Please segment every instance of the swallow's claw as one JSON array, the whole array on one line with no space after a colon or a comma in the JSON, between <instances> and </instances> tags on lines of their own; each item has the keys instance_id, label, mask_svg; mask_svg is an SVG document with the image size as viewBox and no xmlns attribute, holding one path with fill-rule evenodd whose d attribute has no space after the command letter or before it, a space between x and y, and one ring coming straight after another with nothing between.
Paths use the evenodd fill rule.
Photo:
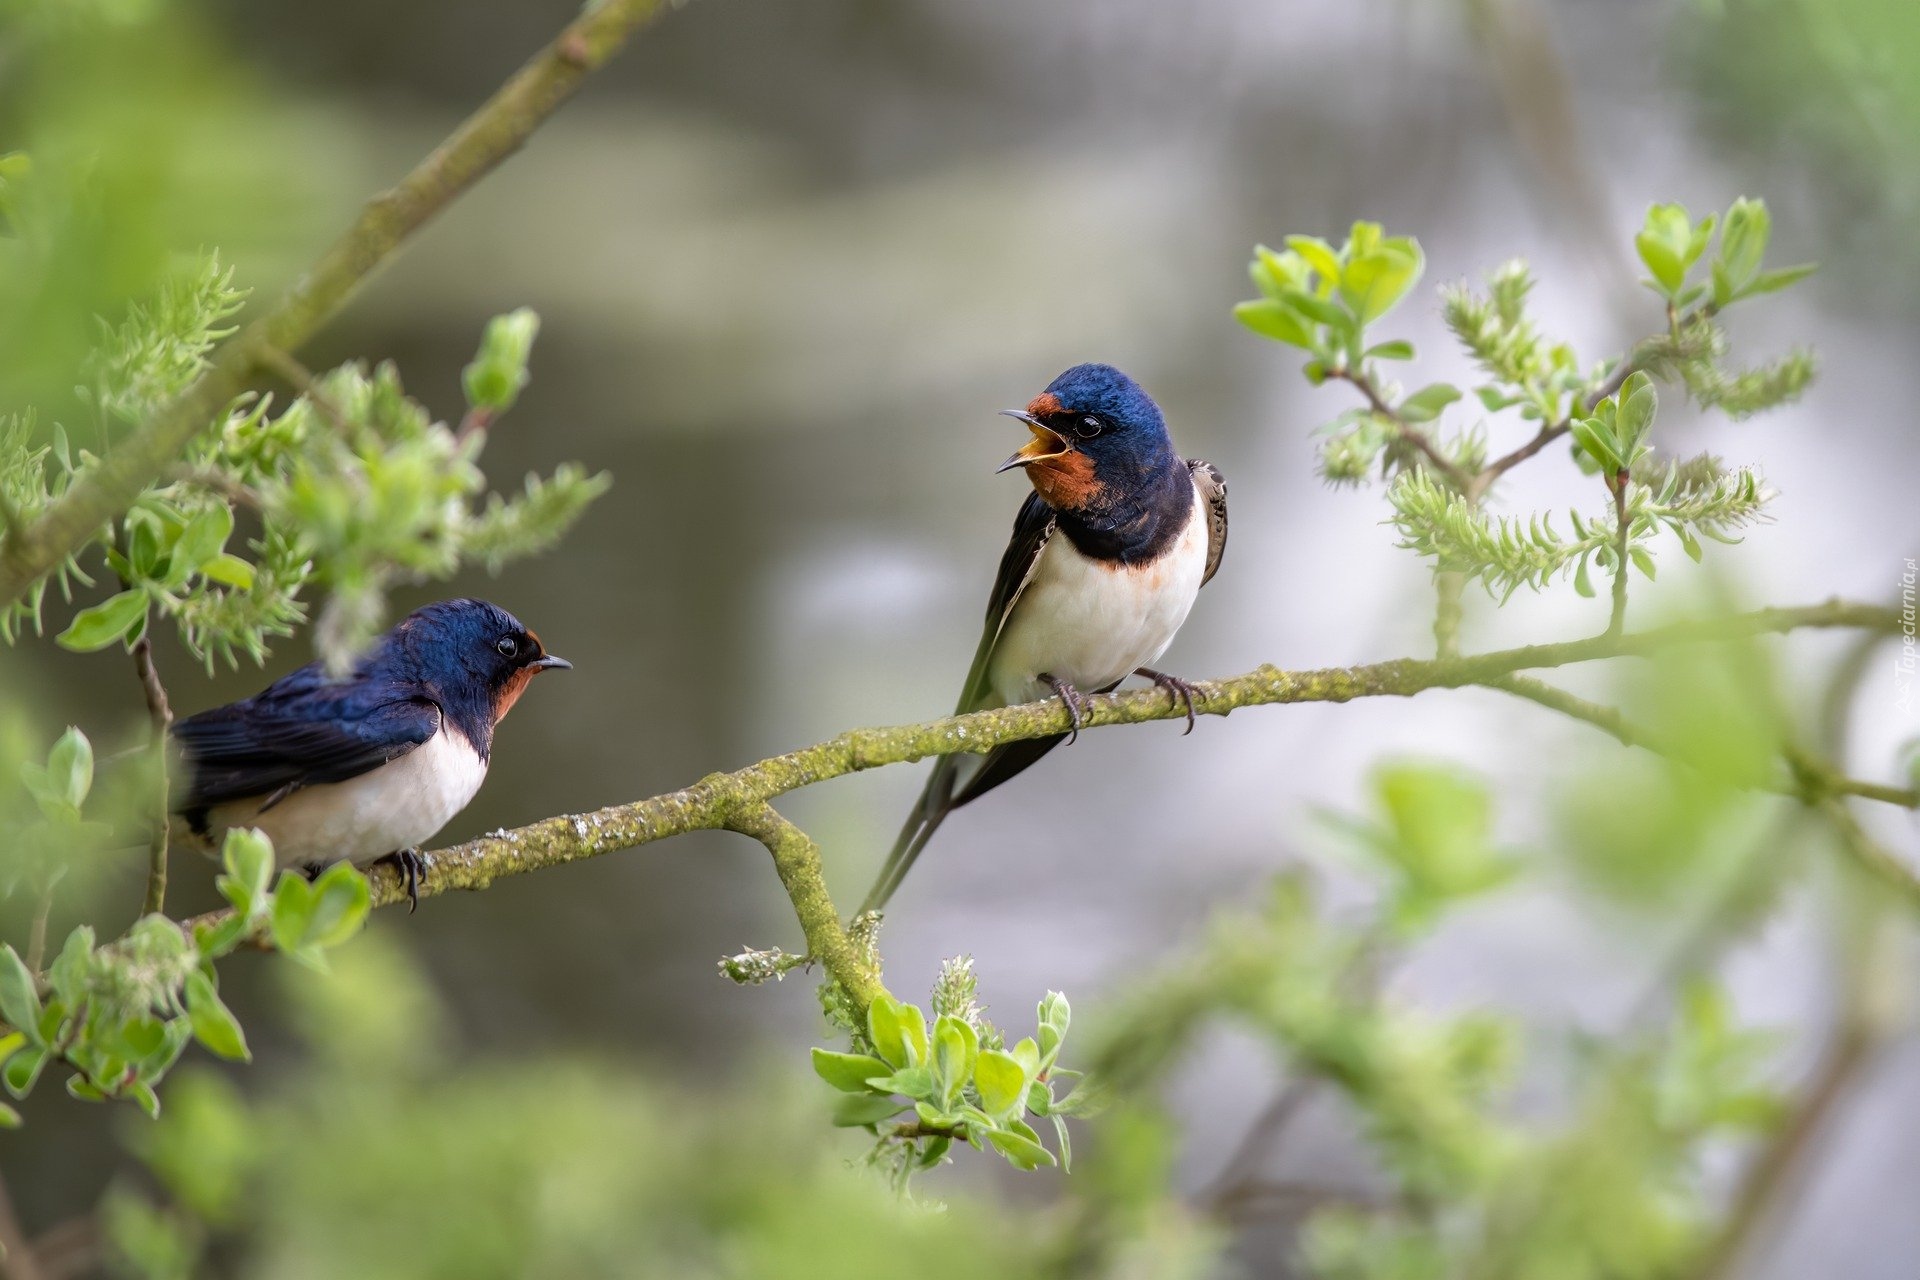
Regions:
<instances>
[{"instance_id":1,"label":"swallow's claw","mask_svg":"<svg viewBox=\"0 0 1920 1280\"><path fill-rule=\"evenodd\" d=\"M419 900L419 884L426 871L426 864L420 851L414 847L399 850L389 856L401 873L409 904L409 914L416 912Z\"/></svg>"},{"instance_id":2,"label":"swallow's claw","mask_svg":"<svg viewBox=\"0 0 1920 1280\"><path fill-rule=\"evenodd\" d=\"M1084 723L1084 697L1070 682L1058 679L1047 673L1040 673L1039 677L1061 700L1069 713L1071 728L1067 741L1069 746L1077 740L1077 736Z\"/></svg>"},{"instance_id":3,"label":"swallow's claw","mask_svg":"<svg viewBox=\"0 0 1920 1280\"><path fill-rule=\"evenodd\" d=\"M1191 733L1196 723L1195 699L1196 687L1192 682L1146 667L1136 668L1135 674L1149 679L1156 685L1168 691L1174 707L1179 708L1184 702L1186 725L1183 736Z\"/></svg>"}]
</instances>

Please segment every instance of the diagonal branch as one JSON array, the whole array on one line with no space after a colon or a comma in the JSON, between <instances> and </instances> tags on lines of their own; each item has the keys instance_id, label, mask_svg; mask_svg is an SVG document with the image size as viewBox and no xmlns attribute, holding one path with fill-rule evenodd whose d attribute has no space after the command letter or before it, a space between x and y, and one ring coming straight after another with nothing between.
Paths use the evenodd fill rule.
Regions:
<instances>
[{"instance_id":1,"label":"diagonal branch","mask_svg":"<svg viewBox=\"0 0 1920 1280\"><path fill-rule=\"evenodd\" d=\"M773 798L835 777L934 756L983 751L1007 743L1067 732L1069 715L1058 699L892 727L861 729L727 773L716 773L675 792L577 815L562 815L423 855L419 895L488 888L499 878L580 861L698 830L731 829L760 839L772 851L812 951L850 992L878 990L878 978L858 962L839 927L812 841L766 805ZM1858 628L1888 633L1898 625L1894 610L1834 600L1815 606L1767 609L1641 631L1443 659L1402 659L1351 667L1288 672L1269 665L1238 676L1195 685L1194 709L1218 716L1244 707L1418 694L1427 690L1494 684L1518 672L1655 652L1671 647L1813 628ZM1142 689L1085 699L1084 727L1147 722L1185 715L1159 689ZM407 900L399 871L384 862L368 869L375 906ZM1920 902L1920 881L1898 864L1869 867L1910 898ZM223 910L187 922L212 927L228 918Z\"/></svg>"},{"instance_id":2,"label":"diagonal branch","mask_svg":"<svg viewBox=\"0 0 1920 1280\"><path fill-rule=\"evenodd\" d=\"M130 506L143 488L174 465L185 446L228 407L265 349L296 350L351 299L359 288L415 231L507 158L594 72L622 48L631 34L665 7L661 0L596 0L394 187L370 200L349 230L267 311L224 346L195 384L81 475L72 488L31 523L0 540L0 605L14 600Z\"/></svg>"}]
</instances>

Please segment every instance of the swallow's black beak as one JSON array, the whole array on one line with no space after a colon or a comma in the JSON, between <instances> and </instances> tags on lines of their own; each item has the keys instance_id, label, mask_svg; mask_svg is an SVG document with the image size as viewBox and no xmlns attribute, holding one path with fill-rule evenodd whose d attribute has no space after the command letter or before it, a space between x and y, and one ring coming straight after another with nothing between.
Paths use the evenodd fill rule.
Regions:
<instances>
[{"instance_id":1,"label":"swallow's black beak","mask_svg":"<svg viewBox=\"0 0 1920 1280\"><path fill-rule=\"evenodd\" d=\"M996 469L996 474L1017 467L1059 456L1071 450L1071 445L1067 438L1047 427L1034 415L1024 410L1000 410L1001 415L1010 417L1025 423L1034 437Z\"/></svg>"},{"instance_id":2,"label":"swallow's black beak","mask_svg":"<svg viewBox=\"0 0 1920 1280\"><path fill-rule=\"evenodd\" d=\"M538 671L551 669L564 670L573 670L573 665L570 661L555 655L547 654L528 664L528 669Z\"/></svg>"}]
</instances>

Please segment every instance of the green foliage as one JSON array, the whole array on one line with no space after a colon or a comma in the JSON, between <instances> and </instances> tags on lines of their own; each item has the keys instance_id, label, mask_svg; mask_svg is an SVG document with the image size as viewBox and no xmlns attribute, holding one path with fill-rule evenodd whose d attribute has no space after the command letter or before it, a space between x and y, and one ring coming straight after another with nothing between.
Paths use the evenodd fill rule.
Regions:
<instances>
[{"instance_id":1,"label":"green foliage","mask_svg":"<svg viewBox=\"0 0 1920 1280\"><path fill-rule=\"evenodd\" d=\"M1081 1078L1057 1063L1071 1022L1071 1009L1064 995L1049 992L1036 1009L1036 1033L1008 1048L977 1002L971 957L946 961L932 995L933 1024L919 1008L884 994L870 1004L864 1027L854 1034L852 1052L813 1049L814 1072L841 1094L833 1113L836 1126L867 1129L878 1137L868 1160L889 1170L902 1187L913 1172L943 1163L954 1140L996 1151L1018 1169L1072 1164L1066 1118L1091 1113L1097 1095L1083 1082L1057 1094L1057 1085ZM1059 1157L1043 1145L1028 1116L1052 1120ZM895 1119L910 1109L911 1119Z\"/></svg>"},{"instance_id":2,"label":"green foliage","mask_svg":"<svg viewBox=\"0 0 1920 1280\"><path fill-rule=\"evenodd\" d=\"M1105 1035L1093 1071L1131 1096L1170 1073L1210 1019L1224 1017L1273 1045L1294 1081L1311 1078L1334 1090L1364 1135L1389 1184L1373 1207L1334 1207L1311 1214L1302 1243L1310 1275L1355 1280L1489 1275L1586 1277L1683 1275L1712 1237L1718 1198L1702 1158L1718 1142L1766 1132L1781 1116L1779 1095L1763 1083L1774 1038L1739 1027L1724 996L1707 982L1693 983L1667 1026L1580 1047L1559 1090L1572 1100L1559 1116L1518 1118L1509 1090L1523 1067L1519 1029L1508 1019L1477 1011L1436 1019L1388 996L1377 976L1389 944L1401 948L1427 937L1445 917L1508 881L1518 864L1489 845L1491 813L1483 787L1451 768L1401 765L1376 777L1377 818L1349 823L1388 878L1366 918L1338 924L1303 876L1282 877L1262 910L1219 923L1195 951L1140 981Z\"/></svg>"},{"instance_id":3,"label":"green foliage","mask_svg":"<svg viewBox=\"0 0 1920 1280\"><path fill-rule=\"evenodd\" d=\"M324 952L356 934L369 911L367 882L353 867L338 863L312 885L293 872L282 876L277 890L269 887L273 864L272 845L258 832L235 830L225 840L220 888L237 912L226 927L189 933L163 915L144 915L119 940L99 945L91 925L73 929L41 981L10 945L0 944L0 1016L12 1030L0 1035L0 1079L16 1099L29 1094L50 1064L67 1068L66 1091L82 1101L126 1099L153 1116L161 1111L156 1087L193 1040L221 1058L249 1059L244 1032L219 996L214 962L268 926L275 946L313 967L324 967ZM70 730L34 778L35 794L51 817L79 822L91 780L91 752L84 736Z\"/></svg>"},{"instance_id":4,"label":"green foliage","mask_svg":"<svg viewBox=\"0 0 1920 1280\"><path fill-rule=\"evenodd\" d=\"M1693 220L1681 205L1653 205L1634 241L1654 290L1667 302L1667 328L1619 359L1584 369L1569 345L1544 338L1526 309L1533 281L1524 263L1512 260L1490 274L1484 293L1458 286L1441 290L1446 324L1490 381L1472 389L1479 408L1534 424L1534 439L1489 462L1485 422L1440 437L1431 428L1450 407L1465 400L1462 388L1436 381L1405 395L1381 373L1380 362L1412 359L1412 345L1398 339L1367 345L1366 325L1387 309L1356 305L1339 285L1352 257L1397 246L1408 269L1390 277L1409 285L1418 273L1419 249L1411 240L1385 240L1363 223L1338 254L1321 241L1293 237L1285 254L1258 248L1251 273L1265 296L1235 309L1243 323L1256 332L1313 353L1304 373L1315 384L1333 376L1357 385L1368 404L1342 414L1322 431L1320 471L1332 483L1357 485L1376 470L1391 480L1387 494L1401 545L1432 561L1434 569L1479 580L1502 601L1523 586L1539 589L1569 571L1580 595L1594 596L1593 567L1623 580L1630 564L1650 579L1656 571L1649 540L1664 527L1698 561L1703 537L1725 542L1762 516L1771 494L1754 468L1717 469L1707 478L1691 463L1684 486L1678 463L1656 470L1656 376L1679 380L1700 404L1739 419L1797 398L1814 374L1813 357L1801 351L1741 372L1724 368L1727 339L1714 318L1725 306L1786 287L1812 268L1764 269L1771 220L1762 201L1742 198L1724 215ZM1569 511L1570 536L1556 529L1549 514L1490 516L1482 500L1500 478L1559 436L1570 436L1577 465L1604 479L1613 511L1588 516Z\"/></svg>"},{"instance_id":5,"label":"green foliage","mask_svg":"<svg viewBox=\"0 0 1920 1280\"><path fill-rule=\"evenodd\" d=\"M1115 1172L1085 1181L1081 1216L1061 1217L959 1190L938 1207L909 1205L849 1161L850 1143L822 1140L816 1109L794 1089L760 1080L709 1082L697 1089L564 1054L451 1056L417 1033L387 1040L370 1028L434 1026L438 1002L403 953L378 936L342 953L330 977L286 968L283 1000L305 1046L290 1065L264 1071L245 1094L209 1071L182 1073L161 1121L124 1130L160 1193L122 1183L111 1192L102 1219L109 1247L122 1273L147 1279L208 1272L217 1257L221 1274L367 1280L420 1276L505 1277L577 1274L655 1274L734 1280L882 1280L908 1271L927 1280L1034 1280L1088 1273L1077 1217L1114 1216L1112 1245L1125 1250L1138 1280L1177 1280L1197 1274L1204 1242L1171 1205L1148 1223L1121 1199L1162 1195L1165 1181L1156 1163L1130 1185L1118 1173L1150 1159L1147 1135L1110 1147Z\"/></svg>"}]
</instances>

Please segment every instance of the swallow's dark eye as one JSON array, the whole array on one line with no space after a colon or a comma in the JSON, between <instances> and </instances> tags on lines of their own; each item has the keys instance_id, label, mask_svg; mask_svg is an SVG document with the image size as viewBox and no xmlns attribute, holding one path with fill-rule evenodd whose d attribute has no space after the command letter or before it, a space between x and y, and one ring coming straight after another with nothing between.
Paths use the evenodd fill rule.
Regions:
<instances>
[{"instance_id":1,"label":"swallow's dark eye","mask_svg":"<svg viewBox=\"0 0 1920 1280\"><path fill-rule=\"evenodd\" d=\"M519 651L519 641L514 637L510 635L501 637L496 643L495 648L502 656L512 659L517 656Z\"/></svg>"},{"instance_id":2,"label":"swallow's dark eye","mask_svg":"<svg viewBox=\"0 0 1920 1280\"><path fill-rule=\"evenodd\" d=\"M1089 415L1081 418L1074 426L1074 432L1080 439L1091 439L1097 437L1104 429L1104 425L1098 417Z\"/></svg>"}]
</instances>

